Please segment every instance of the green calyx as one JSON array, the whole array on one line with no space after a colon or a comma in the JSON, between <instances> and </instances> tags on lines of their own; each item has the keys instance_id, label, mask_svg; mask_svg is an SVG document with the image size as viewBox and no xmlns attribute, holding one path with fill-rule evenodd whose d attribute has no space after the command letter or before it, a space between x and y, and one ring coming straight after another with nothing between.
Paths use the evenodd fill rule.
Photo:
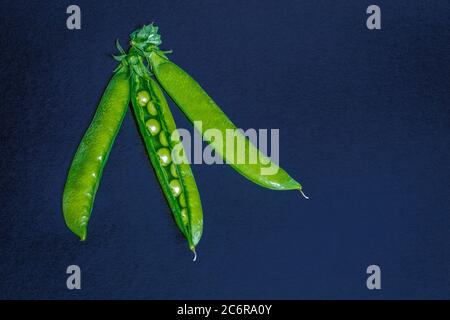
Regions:
<instances>
[{"instance_id":1,"label":"green calyx","mask_svg":"<svg viewBox=\"0 0 450 320\"><path fill-rule=\"evenodd\" d=\"M160 51L159 46L162 42L161 37L158 33L158 27L152 23L148 25L145 25L141 28L134 31L130 34L130 49L128 53L123 49L118 40L116 40L116 46L119 53L118 55L113 55L114 59L119 62L123 65L131 66L135 65L139 65L142 61L141 57L147 60L152 52L156 52L161 55L165 57L165 54L172 52L170 51Z\"/></svg>"},{"instance_id":2,"label":"green calyx","mask_svg":"<svg viewBox=\"0 0 450 320\"><path fill-rule=\"evenodd\" d=\"M158 46L162 43L160 36L158 33L158 28L152 23L149 25L145 25L140 29L136 30L130 34L130 48L128 54L123 48L117 39L116 42L116 47L120 54L112 55L112 56L116 61L120 62L119 66L113 71L115 72L120 71L123 67L127 67L133 73L144 78L152 75L148 61L151 54L156 52L159 55L167 59L166 54L173 52L171 51L161 51Z\"/></svg>"},{"instance_id":3,"label":"green calyx","mask_svg":"<svg viewBox=\"0 0 450 320\"><path fill-rule=\"evenodd\" d=\"M130 34L130 42L131 46L136 48L142 51L150 51L157 48L162 43L160 35L158 33L158 27L152 23L146 26L145 24L141 29L136 30Z\"/></svg>"},{"instance_id":4,"label":"green calyx","mask_svg":"<svg viewBox=\"0 0 450 320\"><path fill-rule=\"evenodd\" d=\"M116 40L116 45L118 52L119 50L119 55L112 55L114 59L120 63L114 72L120 71L123 67L128 67L132 74L136 74L140 77L144 78L151 75L149 70L143 62L144 59L142 55L139 50L132 46L128 53L123 49L118 40Z\"/></svg>"},{"instance_id":5,"label":"green calyx","mask_svg":"<svg viewBox=\"0 0 450 320\"><path fill-rule=\"evenodd\" d=\"M148 25L145 25L141 28L134 31L130 34L130 49L128 53L123 49L118 40L116 40L116 46L119 53L112 57L121 64L114 70L117 71L125 66L129 67L131 72L141 77L151 75L150 68L147 67L144 61L147 61L151 53L155 52L164 57L166 53L171 53L171 51L161 51L158 46L162 43L160 35L158 33L158 27L152 23Z\"/></svg>"},{"instance_id":6,"label":"green calyx","mask_svg":"<svg viewBox=\"0 0 450 320\"><path fill-rule=\"evenodd\" d=\"M145 59L148 60L151 54L154 52L166 58L166 54L173 52L171 50L167 51L163 51L159 49L159 45L162 43L160 35L158 33L158 27L152 23L146 26L145 24L141 29L136 30L130 34L130 42L131 48L130 52L133 52Z\"/></svg>"}]
</instances>

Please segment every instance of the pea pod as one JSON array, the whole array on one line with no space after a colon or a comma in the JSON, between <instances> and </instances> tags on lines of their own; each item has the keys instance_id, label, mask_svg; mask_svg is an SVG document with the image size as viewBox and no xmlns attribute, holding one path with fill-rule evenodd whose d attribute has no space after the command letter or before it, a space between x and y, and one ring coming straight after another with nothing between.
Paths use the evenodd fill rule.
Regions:
<instances>
[{"instance_id":1,"label":"pea pod","mask_svg":"<svg viewBox=\"0 0 450 320\"><path fill-rule=\"evenodd\" d=\"M63 210L65 221L70 230L80 237L81 240L85 240L87 235L87 228L96 194L101 178L104 167L106 163L112 146L127 110L130 94L129 72L127 66L121 65L113 76L104 92L94 117L89 127L81 140L70 167L63 194Z\"/></svg>"},{"instance_id":2,"label":"pea pod","mask_svg":"<svg viewBox=\"0 0 450 320\"><path fill-rule=\"evenodd\" d=\"M279 167L274 163L265 155L241 132L236 130L238 129L225 114L193 78L170 60L158 50L152 50L147 56L151 69L159 83L192 123L203 134L210 129L214 129L219 130L223 137L227 137L227 130L233 130L236 139L238 143L234 143L233 146L209 138L204 135L205 140L215 149L218 154L237 171L242 175L253 182L267 188L275 190L291 190L296 189L302 191L301 185L287 174L283 169ZM245 147L244 156L248 160L251 154L257 155L257 161L253 163L248 162L240 163L235 160L234 156L238 152L236 148L239 142L244 142ZM264 170L274 172L274 174L262 174ZM201 126L197 125L201 122Z\"/></svg>"},{"instance_id":3,"label":"pea pod","mask_svg":"<svg viewBox=\"0 0 450 320\"><path fill-rule=\"evenodd\" d=\"M190 166L186 163L179 163L172 158L174 148L184 151L181 142L177 139L170 138L176 129L175 122L163 93L156 81L147 75L142 76L134 73L131 78L131 100L136 121L150 160L164 194L173 214L174 219L180 230L186 238L190 248L195 254L195 247L198 243L202 235L203 221L202 208L198 191ZM179 157L183 156L182 151Z\"/></svg>"}]
</instances>

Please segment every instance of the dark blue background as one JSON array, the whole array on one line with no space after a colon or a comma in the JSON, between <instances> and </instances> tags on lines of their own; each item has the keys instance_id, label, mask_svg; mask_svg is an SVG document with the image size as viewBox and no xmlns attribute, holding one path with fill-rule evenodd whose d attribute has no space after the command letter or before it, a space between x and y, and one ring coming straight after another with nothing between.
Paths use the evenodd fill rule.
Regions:
<instances>
[{"instance_id":1,"label":"dark blue background","mask_svg":"<svg viewBox=\"0 0 450 320\"><path fill-rule=\"evenodd\" d=\"M0 298L167 298L186 299L209 298L450 298L450 27L450 6L448 1L375 1L382 8L382 30L370 31L365 27L366 9L373 1L147 1L75 1L82 9L82 31L66 30L66 8L72 1L1 1L1 47L0 170ZM281 165L302 183L311 200L306 201L296 192L273 192L250 183L227 166L194 166L205 215L205 227L196 264L173 222L148 161L130 112L126 117L111 154L97 196L87 241L82 243L65 227L61 210L62 192L69 164L116 64L108 55L115 52L114 42L117 37L125 45L130 31L153 20L160 26L164 49L174 49L171 59L192 74L235 122L242 128L281 128ZM368 291L365 285L367 265L378 264L382 270L382 291ZM82 291L66 290L66 266L77 263L82 269ZM192 128L177 109L173 112L180 127Z\"/></svg>"}]
</instances>

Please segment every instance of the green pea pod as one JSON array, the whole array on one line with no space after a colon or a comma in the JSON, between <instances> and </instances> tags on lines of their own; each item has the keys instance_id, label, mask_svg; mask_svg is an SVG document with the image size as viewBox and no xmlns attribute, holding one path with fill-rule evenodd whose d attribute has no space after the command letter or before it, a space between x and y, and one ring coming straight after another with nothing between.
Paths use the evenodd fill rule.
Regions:
<instances>
[{"instance_id":1,"label":"green pea pod","mask_svg":"<svg viewBox=\"0 0 450 320\"><path fill-rule=\"evenodd\" d=\"M127 109L129 103L130 91L129 74L128 67L122 65L114 74L103 94L94 117L89 127L83 137L74 156L68 175L63 194L63 210L65 221L70 230L80 237L81 240L85 240L87 235L87 227L90 217L95 197L101 178L103 170L108 158L112 145L119 130Z\"/></svg>"},{"instance_id":2,"label":"green pea pod","mask_svg":"<svg viewBox=\"0 0 450 320\"><path fill-rule=\"evenodd\" d=\"M275 190L300 190L303 194L301 185L274 163L265 155L241 132L237 128L218 106L192 77L171 61L159 50L155 49L145 55L150 63L151 69L159 83L187 117L202 134L204 138L226 162L230 164L238 172L251 181L264 187ZM231 129L235 134L235 142L232 147L218 139L213 139L204 133L210 129L218 129L223 138L227 137L227 130ZM244 156L244 159L250 159L250 155L257 155L257 161L252 162L248 161L235 161L236 157ZM244 154L240 154L236 147L240 144L245 145Z\"/></svg>"},{"instance_id":3,"label":"green pea pod","mask_svg":"<svg viewBox=\"0 0 450 320\"><path fill-rule=\"evenodd\" d=\"M147 153L164 194L173 214L174 220L185 237L191 250L195 253L195 248L201 238L203 225L202 208L198 191L189 163L178 163L184 155L184 150L179 139L170 139L177 134L172 135L176 128L175 122L163 93L156 81L147 75L143 77L135 73L132 75L131 94L131 99L136 122L146 147ZM174 147L181 153L173 162Z\"/></svg>"}]
</instances>

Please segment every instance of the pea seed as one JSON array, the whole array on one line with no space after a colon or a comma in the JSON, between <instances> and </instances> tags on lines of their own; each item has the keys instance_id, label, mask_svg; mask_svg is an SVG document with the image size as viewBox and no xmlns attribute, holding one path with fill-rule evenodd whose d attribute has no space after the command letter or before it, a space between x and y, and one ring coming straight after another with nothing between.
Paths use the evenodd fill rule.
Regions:
<instances>
[{"instance_id":1,"label":"pea seed","mask_svg":"<svg viewBox=\"0 0 450 320\"><path fill-rule=\"evenodd\" d=\"M176 166L173 162L170 167L170 171L172 176L176 178L178 177L178 174L176 168Z\"/></svg>"},{"instance_id":2,"label":"pea seed","mask_svg":"<svg viewBox=\"0 0 450 320\"><path fill-rule=\"evenodd\" d=\"M137 93L136 100L139 106L143 107L146 106L150 99L150 95L147 91L143 90L142 90Z\"/></svg>"},{"instance_id":3,"label":"pea seed","mask_svg":"<svg viewBox=\"0 0 450 320\"><path fill-rule=\"evenodd\" d=\"M162 145L167 147L168 145L169 147L169 144L167 140L167 136L166 136L165 132L161 131L159 135L159 140L161 144Z\"/></svg>"},{"instance_id":4,"label":"pea seed","mask_svg":"<svg viewBox=\"0 0 450 320\"><path fill-rule=\"evenodd\" d=\"M161 128L160 124L159 123L156 119L149 119L146 123L147 130L150 132L152 136L154 136L158 134L160 132Z\"/></svg>"},{"instance_id":5,"label":"pea seed","mask_svg":"<svg viewBox=\"0 0 450 320\"><path fill-rule=\"evenodd\" d=\"M147 110L150 115L156 116L158 112L157 111L155 104L151 101L150 100L147 104Z\"/></svg>"},{"instance_id":6,"label":"pea seed","mask_svg":"<svg viewBox=\"0 0 450 320\"><path fill-rule=\"evenodd\" d=\"M168 148L160 148L157 152L160 161L163 166L166 166L170 164L171 162L172 161L170 152Z\"/></svg>"},{"instance_id":7,"label":"pea seed","mask_svg":"<svg viewBox=\"0 0 450 320\"><path fill-rule=\"evenodd\" d=\"M180 141L180 135L178 131L179 130L174 130L171 134L170 139L172 142L176 142Z\"/></svg>"},{"instance_id":8,"label":"pea seed","mask_svg":"<svg viewBox=\"0 0 450 320\"><path fill-rule=\"evenodd\" d=\"M178 180L175 179L170 181L169 185L171 189L172 193L175 197L178 197L181 193L182 191L180 183Z\"/></svg>"},{"instance_id":9,"label":"pea seed","mask_svg":"<svg viewBox=\"0 0 450 320\"><path fill-rule=\"evenodd\" d=\"M179 196L179 203L181 207L186 207L186 200L184 194L185 193L181 193Z\"/></svg>"},{"instance_id":10,"label":"pea seed","mask_svg":"<svg viewBox=\"0 0 450 320\"><path fill-rule=\"evenodd\" d=\"M180 213L181 213L181 217L184 224L187 225L188 225L189 219L188 221L187 209L185 208L183 208Z\"/></svg>"}]
</instances>

